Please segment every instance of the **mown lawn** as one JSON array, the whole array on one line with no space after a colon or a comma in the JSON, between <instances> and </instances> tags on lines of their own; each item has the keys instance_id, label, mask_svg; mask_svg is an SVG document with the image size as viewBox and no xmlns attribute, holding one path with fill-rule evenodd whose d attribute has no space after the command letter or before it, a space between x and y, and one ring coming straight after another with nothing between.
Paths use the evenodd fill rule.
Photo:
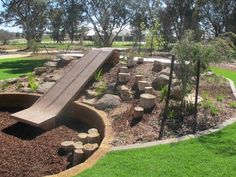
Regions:
<instances>
[{"instance_id":1,"label":"mown lawn","mask_svg":"<svg viewBox=\"0 0 236 177\"><path fill-rule=\"evenodd\" d=\"M236 177L236 123L219 132L199 138L178 143L153 147L149 148L114 152L109 153L94 166L76 177ZM228 77L236 82L236 72L234 72L217 68L212 68L213 71L220 75Z\"/></svg>"},{"instance_id":2,"label":"mown lawn","mask_svg":"<svg viewBox=\"0 0 236 177\"><path fill-rule=\"evenodd\" d=\"M216 67L211 67L211 70L214 72L218 75L226 77L234 81L235 85L236 83L236 72L232 71L233 70L224 69Z\"/></svg>"},{"instance_id":3,"label":"mown lawn","mask_svg":"<svg viewBox=\"0 0 236 177\"><path fill-rule=\"evenodd\" d=\"M217 133L196 139L174 144L158 146L150 148L117 152L113 152L108 154L102 159L92 168L77 176L80 177L235 177L236 175L236 123Z\"/></svg>"},{"instance_id":4,"label":"mown lawn","mask_svg":"<svg viewBox=\"0 0 236 177\"><path fill-rule=\"evenodd\" d=\"M43 66L46 61L47 61L46 58L41 58L27 57L25 58L16 58L4 59L0 59L0 80L11 78L15 78L28 73L32 72L35 67Z\"/></svg>"}]
</instances>

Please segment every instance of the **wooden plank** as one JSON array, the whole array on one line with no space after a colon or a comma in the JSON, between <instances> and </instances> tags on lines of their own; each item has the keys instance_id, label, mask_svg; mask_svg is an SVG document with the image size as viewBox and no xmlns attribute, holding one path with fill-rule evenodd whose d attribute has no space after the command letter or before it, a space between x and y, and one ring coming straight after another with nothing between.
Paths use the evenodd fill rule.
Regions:
<instances>
[{"instance_id":1,"label":"wooden plank","mask_svg":"<svg viewBox=\"0 0 236 177\"><path fill-rule=\"evenodd\" d=\"M41 127L45 127L56 118L61 115L63 111L64 111L71 101L73 101L75 98L82 90L91 79L95 73L108 59L112 54L114 50L93 50L79 60L60 80L47 92L31 107L25 110L16 113L11 116L20 121L24 122Z\"/></svg>"}]
</instances>

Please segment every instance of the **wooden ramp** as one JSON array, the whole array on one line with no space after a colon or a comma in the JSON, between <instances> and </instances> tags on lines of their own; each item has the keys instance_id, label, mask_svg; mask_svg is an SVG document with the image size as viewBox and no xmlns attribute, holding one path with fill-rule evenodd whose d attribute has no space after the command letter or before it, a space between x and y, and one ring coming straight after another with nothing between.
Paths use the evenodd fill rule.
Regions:
<instances>
[{"instance_id":1,"label":"wooden ramp","mask_svg":"<svg viewBox=\"0 0 236 177\"><path fill-rule=\"evenodd\" d=\"M78 95L86 85L92 78L97 70L112 56L114 50L108 49L104 50L100 49L93 49L79 60L58 82L56 82L54 86L50 89L31 107L22 111L12 114L12 117L19 121L23 122L46 129L49 129L55 126L55 119L61 115L65 109Z\"/></svg>"}]
</instances>

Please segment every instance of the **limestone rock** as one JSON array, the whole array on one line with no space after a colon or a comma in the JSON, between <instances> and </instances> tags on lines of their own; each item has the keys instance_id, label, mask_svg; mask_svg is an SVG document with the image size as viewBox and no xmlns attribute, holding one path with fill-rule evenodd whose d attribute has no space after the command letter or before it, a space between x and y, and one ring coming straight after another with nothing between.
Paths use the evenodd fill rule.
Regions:
<instances>
[{"instance_id":1,"label":"limestone rock","mask_svg":"<svg viewBox=\"0 0 236 177\"><path fill-rule=\"evenodd\" d=\"M152 70L153 71L157 73L158 73L164 69L164 65L161 63L157 61L154 61L154 62Z\"/></svg>"},{"instance_id":2,"label":"limestone rock","mask_svg":"<svg viewBox=\"0 0 236 177\"><path fill-rule=\"evenodd\" d=\"M90 99L84 99L83 98L82 103L86 104L90 106L94 106L94 105L96 101L96 99L94 98Z\"/></svg>"},{"instance_id":3,"label":"limestone rock","mask_svg":"<svg viewBox=\"0 0 236 177\"><path fill-rule=\"evenodd\" d=\"M43 84L39 85L39 88L37 90L38 93L44 93L52 87L55 83L56 82L44 82L46 83L41 83Z\"/></svg>"},{"instance_id":4,"label":"limestone rock","mask_svg":"<svg viewBox=\"0 0 236 177\"><path fill-rule=\"evenodd\" d=\"M60 61L59 61L57 66L58 68L62 68L66 66L73 60L74 60L74 57L70 56L62 55L60 57Z\"/></svg>"},{"instance_id":5,"label":"limestone rock","mask_svg":"<svg viewBox=\"0 0 236 177\"><path fill-rule=\"evenodd\" d=\"M116 90L116 83L112 83L108 85L107 88L106 93L109 94L113 94Z\"/></svg>"},{"instance_id":6,"label":"limestone rock","mask_svg":"<svg viewBox=\"0 0 236 177\"><path fill-rule=\"evenodd\" d=\"M132 100L132 91L124 85L122 85L120 89L120 96L123 101L128 101Z\"/></svg>"},{"instance_id":7,"label":"limestone rock","mask_svg":"<svg viewBox=\"0 0 236 177\"><path fill-rule=\"evenodd\" d=\"M118 106L119 104L120 106L121 100L120 102L120 97L115 95L109 94L105 94L104 96L95 103L95 108L102 110L108 109L110 108L114 108Z\"/></svg>"},{"instance_id":8,"label":"limestone rock","mask_svg":"<svg viewBox=\"0 0 236 177\"><path fill-rule=\"evenodd\" d=\"M170 68L168 67L164 69L159 72L158 74L161 75L169 76L170 74Z\"/></svg>"},{"instance_id":9,"label":"limestone rock","mask_svg":"<svg viewBox=\"0 0 236 177\"><path fill-rule=\"evenodd\" d=\"M35 70L34 71L35 75L40 75L46 72L47 70L47 68L45 67L37 67L33 69Z\"/></svg>"},{"instance_id":10,"label":"limestone rock","mask_svg":"<svg viewBox=\"0 0 236 177\"><path fill-rule=\"evenodd\" d=\"M59 80L62 76L59 74L49 74L51 75L47 75L44 77L44 81L47 82L55 82Z\"/></svg>"},{"instance_id":11,"label":"limestone rock","mask_svg":"<svg viewBox=\"0 0 236 177\"><path fill-rule=\"evenodd\" d=\"M181 87L179 85L175 85L177 86L172 87L171 91L171 95L173 98L173 99L177 100L181 100L182 90L181 92Z\"/></svg>"},{"instance_id":12,"label":"limestone rock","mask_svg":"<svg viewBox=\"0 0 236 177\"><path fill-rule=\"evenodd\" d=\"M94 90L89 89L85 91L85 96L88 98L94 98L98 95L97 94Z\"/></svg>"},{"instance_id":13,"label":"limestone rock","mask_svg":"<svg viewBox=\"0 0 236 177\"><path fill-rule=\"evenodd\" d=\"M169 81L169 76L162 74L158 76L152 83L153 88L157 90L157 89L161 89L163 86L168 85Z\"/></svg>"},{"instance_id":14,"label":"limestone rock","mask_svg":"<svg viewBox=\"0 0 236 177\"><path fill-rule=\"evenodd\" d=\"M14 84L20 79L16 78L9 78L11 79L7 79L4 81L8 84Z\"/></svg>"},{"instance_id":15,"label":"limestone rock","mask_svg":"<svg viewBox=\"0 0 236 177\"><path fill-rule=\"evenodd\" d=\"M55 62L49 61L45 63L46 68L47 67L51 67L56 68L58 64L57 62Z\"/></svg>"}]
</instances>

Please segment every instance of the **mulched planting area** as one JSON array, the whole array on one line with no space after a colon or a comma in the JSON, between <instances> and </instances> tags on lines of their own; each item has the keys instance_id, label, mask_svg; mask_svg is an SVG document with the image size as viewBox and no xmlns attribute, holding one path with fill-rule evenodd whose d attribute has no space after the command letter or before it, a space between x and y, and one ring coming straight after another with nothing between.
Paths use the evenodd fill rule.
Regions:
<instances>
[{"instance_id":1,"label":"mulched planting area","mask_svg":"<svg viewBox=\"0 0 236 177\"><path fill-rule=\"evenodd\" d=\"M160 100L161 91L154 91L154 95L156 95L156 107L146 113L141 120L133 119L132 111L134 107L139 105L139 93L136 86L134 85L135 75L139 74L143 75L144 80L151 82L158 74L152 71L153 63L144 63L129 69L131 76L129 82L125 84L128 88L132 88L134 95L134 99L131 101L122 102L120 106L112 110L108 110L108 116L112 121L112 125L114 132L114 136L113 145L115 146L138 143L148 142L158 140L160 128L160 121L162 117L162 112L165 102ZM224 121L230 118L234 113L236 109L229 105L236 100L235 99L228 83L225 79L212 76L205 76L201 77L200 88L200 96L210 101L209 109L199 105L199 108L197 122L197 131L200 131L215 127ZM193 119L193 114L185 116L183 120L176 119L168 119L165 128L163 139L178 137L193 133L194 122ZM117 82L120 64L118 64L109 70L109 72L105 73L103 79L107 84Z\"/></svg>"},{"instance_id":2,"label":"mulched planting area","mask_svg":"<svg viewBox=\"0 0 236 177\"><path fill-rule=\"evenodd\" d=\"M59 126L49 131L44 132L40 129L21 123L15 121L14 119L10 118L10 113L5 111L1 111L0 114L0 174L1 177L38 177L48 175L56 174L60 172L65 170L70 167L70 163L67 161L70 156L60 156L58 152L61 142L71 140L78 140L77 138L78 132L82 132L87 131L90 127L86 125L79 122L74 122L72 121Z\"/></svg>"}]
</instances>

